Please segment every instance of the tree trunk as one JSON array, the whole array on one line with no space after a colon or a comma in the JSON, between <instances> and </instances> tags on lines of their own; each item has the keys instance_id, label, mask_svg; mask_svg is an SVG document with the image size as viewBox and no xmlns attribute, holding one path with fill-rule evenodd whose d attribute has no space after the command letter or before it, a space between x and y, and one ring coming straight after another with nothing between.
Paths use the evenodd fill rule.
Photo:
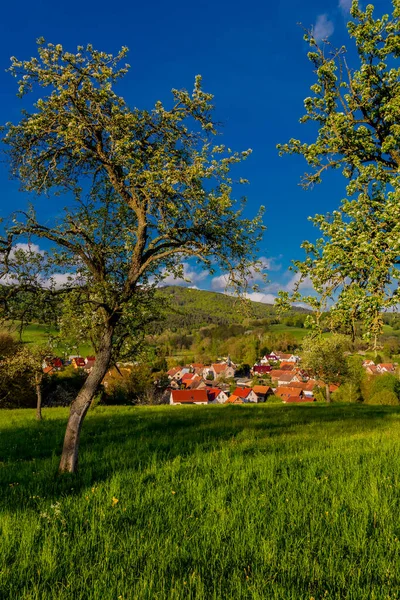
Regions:
<instances>
[{"instance_id":1,"label":"tree trunk","mask_svg":"<svg viewBox=\"0 0 400 600\"><path fill-rule=\"evenodd\" d=\"M112 347L113 327L108 327L101 342L94 366L74 401L71 404L69 419L67 425L59 468L59 472L65 472L74 473L77 468L80 434L83 422L94 396L108 369L112 352Z\"/></svg>"},{"instance_id":2,"label":"tree trunk","mask_svg":"<svg viewBox=\"0 0 400 600\"><path fill-rule=\"evenodd\" d=\"M328 383L326 385L326 399L327 403L331 403L331 400L330 387Z\"/></svg>"},{"instance_id":3,"label":"tree trunk","mask_svg":"<svg viewBox=\"0 0 400 600\"><path fill-rule=\"evenodd\" d=\"M42 390L41 379L43 379L39 376L36 376L35 383L37 401L36 412L36 419L38 420L42 420Z\"/></svg>"}]
</instances>

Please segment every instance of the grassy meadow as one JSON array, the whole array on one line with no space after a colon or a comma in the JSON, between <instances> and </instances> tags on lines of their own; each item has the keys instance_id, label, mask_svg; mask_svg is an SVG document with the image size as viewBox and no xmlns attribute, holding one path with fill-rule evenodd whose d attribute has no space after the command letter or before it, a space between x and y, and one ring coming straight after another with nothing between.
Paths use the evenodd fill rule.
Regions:
<instances>
[{"instance_id":1,"label":"grassy meadow","mask_svg":"<svg viewBox=\"0 0 400 600\"><path fill-rule=\"evenodd\" d=\"M33 410L0 411L0 598L13 600L246 599L322 600L329 599L400 599L400 408L351 405L315 405L289 406L267 405L243 406L173 407L97 407L89 412L82 434L80 472L75 476L56 476L58 457L67 416L67 409L45 409L43 423L35 423Z\"/></svg>"}]
</instances>

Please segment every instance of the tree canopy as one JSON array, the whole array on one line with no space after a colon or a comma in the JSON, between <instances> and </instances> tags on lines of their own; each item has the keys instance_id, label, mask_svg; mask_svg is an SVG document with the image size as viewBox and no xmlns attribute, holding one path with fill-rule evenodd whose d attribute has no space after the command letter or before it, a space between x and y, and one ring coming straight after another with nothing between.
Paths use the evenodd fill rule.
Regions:
<instances>
[{"instance_id":1,"label":"tree canopy","mask_svg":"<svg viewBox=\"0 0 400 600\"><path fill-rule=\"evenodd\" d=\"M330 312L332 319L339 321L346 319L353 323L358 319L364 323L366 334L376 337L382 327L381 311L395 306L399 302L400 224L400 69L397 65L400 54L400 1L393 0L393 13L380 18L374 17L374 7L370 4L362 11L358 2L354 0L351 10L352 19L348 24L349 37L354 42L358 57L358 64L355 68L348 64L345 47L335 49L326 40L318 44L311 31L304 36L311 48L308 56L313 66L316 80L311 87L312 95L304 100L306 112L301 119L302 123L316 122L319 132L313 142L307 143L294 139L278 147L281 154L298 154L304 156L310 168L303 178L302 185L307 188L319 183L328 170L339 169L347 182L347 196L336 210L326 215L317 215L310 220L322 231L322 236L316 243L304 242L302 246L306 252L306 260L294 263L302 278L310 277L320 299L304 298L315 307L324 307L333 299L335 303ZM299 300L301 278L291 300ZM281 295L284 301L289 300L289 293Z\"/></svg>"},{"instance_id":2,"label":"tree canopy","mask_svg":"<svg viewBox=\"0 0 400 600\"><path fill-rule=\"evenodd\" d=\"M12 175L19 180L23 191L51 195L51 202L61 194L66 195L66 207L55 223L41 223L32 205L28 210L15 213L7 226L3 241L3 277L9 276L11 255L19 239L46 240L54 245L48 253L49 271L46 282L38 271L34 287L68 295L71 310L82 317L83 326L95 331L97 355L96 364L71 408L61 466L62 470L75 470L80 427L89 405L115 351L125 349L139 337L144 323L152 319L154 307L149 300L149 287L168 273L182 275L182 257L193 258L212 273L218 266L231 274L231 282L238 288L242 287L252 272L262 228L261 211L253 220L244 217L245 199L235 199L236 185L246 183L244 179L234 179L230 169L249 156L250 150L235 152L211 141L218 131L213 121L212 95L202 91L200 76L196 77L193 92L172 90L172 107L167 109L158 101L152 110L133 108L114 91L118 80L127 74L130 65L121 65L128 50L124 48L115 56L96 50L90 45L78 48L76 53L66 52L61 45L46 44L42 38L38 42L38 56L25 61L12 57L10 73L19 79L19 95L45 93L34 104L33 111L25 111L17 124L8 123L4 129L4 141ZM60 273L68 280L65 284L56 285ZM18 278L11 286L17 291L21 288Z\"/></svg>"}]
</instances>

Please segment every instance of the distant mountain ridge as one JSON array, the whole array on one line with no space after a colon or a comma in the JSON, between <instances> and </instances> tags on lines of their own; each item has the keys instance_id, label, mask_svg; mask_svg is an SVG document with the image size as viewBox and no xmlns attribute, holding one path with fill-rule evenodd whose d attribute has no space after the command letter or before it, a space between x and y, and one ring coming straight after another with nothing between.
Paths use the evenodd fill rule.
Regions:
<instances>
[{"instance_id":1,"label":"distant mountain ridge","mask_svg":"<svg viewBox=\"0 0 400 600\"><path fill-rule=\"evenodd\" d=\"M236 297L216 292L178 286L166 286L159 289L157 293L159 297L165 298L168 322L172 328L179 326L187 328L214 325L244 324L254 321L276 319L278 315L276 309L273 305L249 300L243 301ZM309 313L306 309L294 307L292 312L301 313Z\"/></svg>"}]
</instances>

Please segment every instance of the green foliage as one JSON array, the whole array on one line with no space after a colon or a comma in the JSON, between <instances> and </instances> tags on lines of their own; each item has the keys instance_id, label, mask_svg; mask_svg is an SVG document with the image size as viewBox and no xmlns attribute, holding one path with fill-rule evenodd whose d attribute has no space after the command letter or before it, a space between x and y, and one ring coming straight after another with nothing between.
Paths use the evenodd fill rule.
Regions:
<instances>
[{"instance_id":1,"label":"green foliage","mask_svg":"<svg viewBox=\"0 0 400 600\"><path fill-rule=\"evenodd\" d=\"M308 55L316 74L316 81L311 87L312 95L304 100L306 113L300 122L318 124L318 133L314 141L307 144L295 139L279 147L280 153L299 154L304 156L310 168L302 180L305 188L320 182L325 172L331 169L339 169L347 182L347 197L338 209L327 215L318 215L311 220L322 231L322 237L315 243L306 242L302 245L307 254L306 261L294 263L301 275L291 300L300 300L299 287L303 278L309 276L320 298L304 298L316 311L314 325L319 329L321 317L328 301L335 298L335 303L330 312L331 328L344 327L354 336L357 322L363 323L365 335L373 341L375 349L383 326L382 310L395 306L399 302L398 269L400 250L400 140L399 130L400 100L400 68L396 65L400 54L400 15L398 1L393 0L393 16L374 17L372 4L361 10L359 2L354 0L351 11L352 20L348 24L348 33L356 48L359 63L354 66L347 64L345 47L332 52L317 43L311 32L305 36L311 50ZM282 296L284 304L290 299L287 293Z\"/></svg>"},{"instance_id":2,"label":"green foliage","mask_svg":"<svg viewBox=\"0 0 400 600\"><path fill-rule=\"evenodd\" d=\"M389 389L383 389L377 392L366 402L369 404L392 405L397 406L399 405L399 400L398 395Z\"/></svg>"},{"instance_id":3,"label":"green foliage","mask_svg":"<svg viewBox=\"0 0 400 600\"><path fill-rule=\"evenodd\" d=\"M398 378L394 375L390 373L385 373L385 374L375 377L372 384L371 391L371 395L373 396L378 393L385 390L393 392L397 398L400 398L400 382Z\"/></svg>"},{"instance_id":4,"label":"green foliage","mask_svg":"<svg viewBox=\"0 0 400 600\"><path fill-rule=\"evenodd\" d=\"M318 380L320 380L326 384L336 384L341 382L348 369L346 360L344 353L347 343L343 336L333 335L328 338L308 337L303 340L303 346L302 365L304 369L308 371Z\"/></svg>"}]
</instances>

